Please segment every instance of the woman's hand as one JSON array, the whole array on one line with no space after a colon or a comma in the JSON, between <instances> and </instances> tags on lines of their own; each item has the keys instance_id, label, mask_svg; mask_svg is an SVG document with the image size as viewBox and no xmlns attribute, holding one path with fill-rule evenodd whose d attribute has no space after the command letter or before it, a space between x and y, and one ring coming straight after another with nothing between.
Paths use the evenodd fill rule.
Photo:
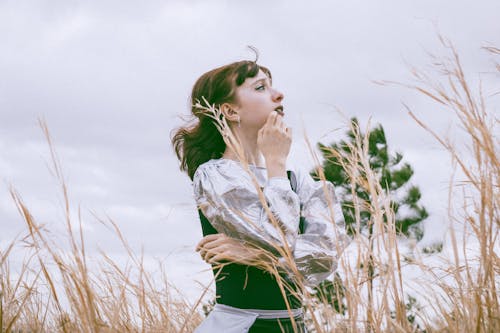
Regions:
<instances>
[{"instance_id":1,"label":"woman's hand","mask_svg":"<svg viewBox=\"0 0 500 333\"><path fill-rule=\"evenodd\" d=\"M218 234L214 234L206 236L199 242L195 251L199 251L201 256L204 261L210 264L217 264L226 261L238 263L246 265L259 266L259 263L263 261L266 256L264 255L264 251L253 247L243 242L229 237L222 233Z\"/></svg>"},{"instance_id":2,"label":"woman's hand","mask_svg":"<svg viewBox=\"0 0 500 333\"><path fill-rule=\"evenodd\" d=\"M268 178L275 177L286 177L286 160L290 150L292 139L291 129L287 127L283 121L283 117L275 111L272 111L269 115L265 124L258 132L257 144L265 159L268 172Z\"/></svg>"}]
</instances>

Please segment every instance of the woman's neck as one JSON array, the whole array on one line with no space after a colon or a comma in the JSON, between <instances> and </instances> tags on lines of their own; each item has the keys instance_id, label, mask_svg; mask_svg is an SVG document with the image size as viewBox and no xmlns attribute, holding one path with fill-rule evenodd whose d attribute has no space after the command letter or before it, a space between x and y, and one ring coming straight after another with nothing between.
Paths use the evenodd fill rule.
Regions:
<instances>
[{"instance_id":1,"label":"woman's neck","mask_svg":"<svg viewBox=\"0 0 500 333\"><path fill-rule=\"evenodd\" d=\"M235 133L240 142L242 148L245 153L245 157L248 163L253 165L262 167L266 165L259 148L257 144L257 135L246 135L240 131ZM227 147L222 157L228 159L239 160L238 156L231 148Z\"/></svg>"}]
</instances>

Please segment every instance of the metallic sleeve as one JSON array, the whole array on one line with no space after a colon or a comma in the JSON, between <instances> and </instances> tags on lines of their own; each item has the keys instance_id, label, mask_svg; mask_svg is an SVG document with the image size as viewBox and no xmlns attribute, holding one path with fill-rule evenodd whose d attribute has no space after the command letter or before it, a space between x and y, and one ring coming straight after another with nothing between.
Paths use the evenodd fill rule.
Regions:
<instances>
[{"instance_id":1,"label":"metallic sleeve","mask_svg":"<svg viewBox=\"0 0 500 333\"><path fill-rule=\"evenodd\" d=\"M304 233L297 236L294 252L294 258L298 269L303 275L310 285L315 286L328 277L328 276L336 270L338 258L350 241L350 237L347 236L344 226L345 223L340 204L336 197L333 185L329 182L315 181L308 175L301 175L299 172L297 189L302 207L302 215L305 220L305 226Z\"/></svg>"},{"instance_id":2,"label":"metallic sleeve","mask_svg":"<svg viewBox=\"0 0 500 333\"><path fill-rule=\"evenodd\" d=\"M291 188L287 178L272 178L268 180L263 189L264 196L272 213L276 217L277 225L271 222L259 198L259 193L250 176L241 167L236 168L226 163L215 163L207 162L198 168L193 179L194 195L198 206L217 231L233 238L250 242L274 253L277 246L283 247L285 242L282 235L284 235L287 244L293 248L298 231L300 216L300 205L298 196Z\"/></svg>"}]
</instances>

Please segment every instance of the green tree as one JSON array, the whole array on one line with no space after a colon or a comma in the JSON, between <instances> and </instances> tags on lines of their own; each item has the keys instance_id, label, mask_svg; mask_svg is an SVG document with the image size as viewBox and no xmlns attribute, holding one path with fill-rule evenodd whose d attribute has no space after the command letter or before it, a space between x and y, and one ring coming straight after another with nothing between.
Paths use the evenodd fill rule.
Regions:
<instances>
[{"instance_id":1,"label":"green tree","mask_svg":"<svg viewBox=\"0 0 500 333\"><path fill-rule=\"evenodd\" d=\"M419 204L421 193L417 186L408 184L414 172L410 164L402 162L403 156L400 152L390 155L383 126L379 125L369 131L368 150L370 166L377 176L382 188L389 192L392 199L391 204L395 214L395 225L398 233L421 240L423 234L421 223L428 215L427 210ZM319 143L318 146L324 157L323 167L326 179L334 184L338 192L346 224L347 231L351 234L355 233L356 220L351 188L352 184L346 172L341 165L346 162L351 154L350 147L354 144L355 134L350 130L346 133L350 144L344 140L330 144L329 146ZM369 226L371 215L368 210L360 209L360 227L363 229ZM371 200L368 192L356 184L355 192L362 203ZM332 156L330 152L333 149L339 152L341 156ZM354 126L359 126L358 120L352 117L351 121ZM312 172L313 177L318 178L317 172Z\"/></svg>"},{"instance_id":2,"label":"green tree","mask_svg":"<svg viewBox=\"0 0 500 333\"><path fill-rule=\"evenodd\" d=\"M360 148L368 152L370 168L378 178L381 188L390 194L391 203L395 216L395 226L397 233L415 238L419 241L423 236L421 222L428 217L428 212L419 202L421 195L419 188L408 183L414 173L412 167L407 163L402 162L403 157L401 153L390 154L385 134L383 127L379 124L369 131L367 148L363 140ZM356 211L354 205L353 192L358 198L357 202L370 202L370 194L357 182L351 182L350 177L342 165L349 165L353 155L351 149L356 146L356 135L351 128L359 128L359 124L357 118L351 118L352 125L347 133L347 141L343 140L333 143L328 146L321 143L317 144L324 157L323 168L325 178L335 185L346 223L347 232L351 235L357 233ZM337 282L324 281L316 289L316 294L318 298L325 294L334 296L331 304L337 312L343 313L343 301L344 291L338 275L336 275ZM373 232L373 223L371 223L371 213L361 205L359 209L359 231L366 233L371 243ZM366 264L368 268L368 289L372 290L375 269L371 253ZM315 178L319 178L318 172L314 171L310 174ZM360 165L358 171L363 173L364 168ZM360 137L364 138L366 134L359 132ZM369 292L369 301L371 305L371 291ZM332 150L338 153L332 154ZM355 188L351 189L354 183Z\"/></svg>"}]
</instances>

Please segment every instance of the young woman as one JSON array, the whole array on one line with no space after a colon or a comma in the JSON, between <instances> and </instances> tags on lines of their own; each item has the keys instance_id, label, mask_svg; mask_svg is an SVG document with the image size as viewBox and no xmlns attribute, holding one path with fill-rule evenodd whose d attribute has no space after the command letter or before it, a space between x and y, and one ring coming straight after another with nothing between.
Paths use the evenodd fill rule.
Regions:
<instances>
[{"instance_id":1,"label":"young woman","mask_svg":"<svg viewBox=\"0 0 500 333\"><path fill-rule=\"evenodd\" d=\"M240 61L210 71L202 75L194 85L191 96L192 111L195 122L177 130L171 138L182 168L192 180L204 236L196 248L204 260L213 265L216 278L216 307L198 328L196 332L304 332L302 305L297 286L297 281L313 286L325 279L335 270L337 258L348 242L343 225L343 217L331 183L325 182L314 182L309 175L286 170L286 163L292 140L292 133L283 120L286 112L283 106L283 94L274 88L270 70L251 61ZM256 263L268 260L257 248L263 249L278 257L288 249L296 268L292 270L284 257L278 258L280 274L272 274ZM220 130L221 119L228 126L242 149L237 152ZM202 100L216 107L220 114L215 116L199 105ZM284 289L283 280L289 287Z\"/></svg>"}]
</instances>

